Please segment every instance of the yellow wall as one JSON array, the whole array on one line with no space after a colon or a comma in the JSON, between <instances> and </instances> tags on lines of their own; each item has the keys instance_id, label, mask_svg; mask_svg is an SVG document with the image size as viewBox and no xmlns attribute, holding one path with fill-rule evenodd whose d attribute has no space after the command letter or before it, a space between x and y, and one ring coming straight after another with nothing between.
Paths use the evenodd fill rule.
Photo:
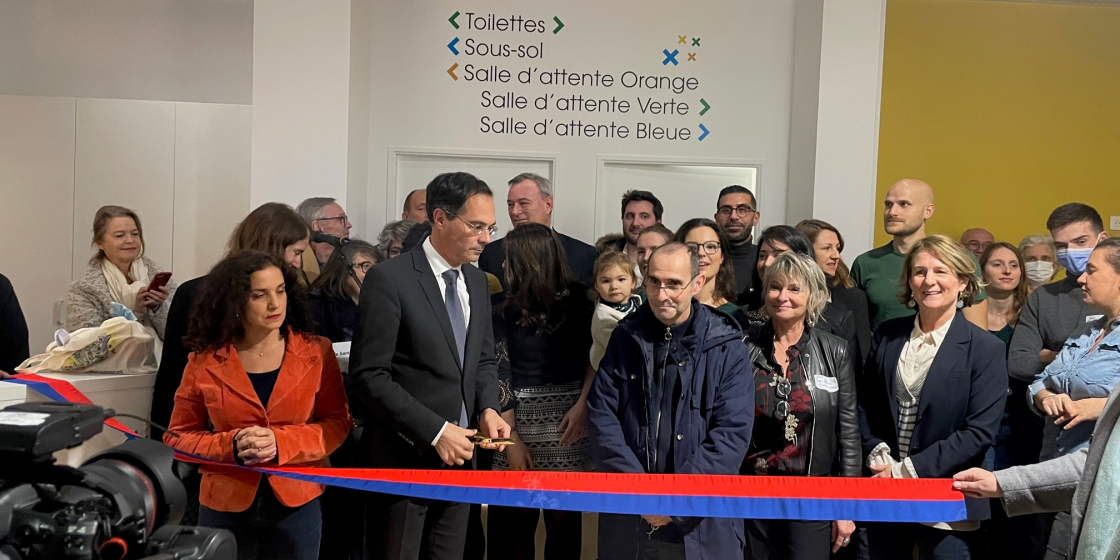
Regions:
<instances>
[{"instance_id":1,"label":"yellow wall","mask_svg":"<svg viewBox=\"0 0 1120 560\"><path fill-rule=\"evenodd\" d=\"M1108 229L1110 215L1120 215L1120 7L948 0L888 0L884 60L877 190L880 201L892 182L908 176L928 181L935 189L937 209L928 231L957 237L968 227L986 227L1000 240L1016 243L1027 234L1045 232L1045 221L1052 208L1070 201L1084 202L1098 209ZM876 245L889 240L882 230L881 212L877 212Z\"/></svg>"}]
</instances>

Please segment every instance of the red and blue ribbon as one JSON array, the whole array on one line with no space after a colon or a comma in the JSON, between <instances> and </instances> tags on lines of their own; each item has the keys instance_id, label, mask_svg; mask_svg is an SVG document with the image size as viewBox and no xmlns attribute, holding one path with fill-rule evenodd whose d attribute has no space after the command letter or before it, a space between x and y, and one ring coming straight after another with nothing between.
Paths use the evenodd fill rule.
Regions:
<instances>
[{"instance_id":1,"label":"red and blue ribbon","mask_svg":"<svg viewBox=\"0 0 1120 560\"><path fill-rule=\"evenodd\" d=\"M963 495L952 489L951 479L881 479L826 477L771 477L759 476L575 473L532 471L407 470L389 469L344 469L313 467L249 467L217 462L178 452L179 460L254 470L261 473L332 486L418 498L505 506L625 514L653 514L686 517L716 517L770 519L879 521L908 522L950 522L968 519ZM21 383L55 401L93 404L67 381L25 373L4 381ZM105 423L130 437L139 437L135 432L112 418Z\"/></svg>"}]
</instances>

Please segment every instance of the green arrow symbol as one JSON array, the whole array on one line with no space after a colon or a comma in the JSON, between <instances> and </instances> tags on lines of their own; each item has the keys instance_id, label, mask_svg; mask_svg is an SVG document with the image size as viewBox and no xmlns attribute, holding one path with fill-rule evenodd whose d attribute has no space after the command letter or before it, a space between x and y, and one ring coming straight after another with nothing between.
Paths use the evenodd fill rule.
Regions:
<instances>
[{"instance_id":1,"label":"green arrow symbol","mask_svg":"<svg viewBox=\"0 0 1120 560\"><path fill-rule=\"evenodd\" d=\"M711 107L710 106L705 100L706 99L701 98L700 101L704 108L699 112L699 115L703 115L707 112L708 112Z\"/></svg>"},{"instance_id":2,"label":"green arrow symbol","mask_svg":"<svg viewBox=\"0 0 1120 560\"><path fill-rule=\"evenodd\" d=\"M453 25L455 29L459 29L460 25L455 22L456 18L460 15L460 11L456 11L449 19L448 21Z\"/></svg>"},{"instance_id":3,"label":"green arrow symbol","mask_svg":"<svg viewBox=\"0 0 1120 560\"><path fill-rule=\"evenodd\" d=\"M557 26L552 33L556 34L566 25L556 16L552 19L556 22Z\"/></svg>"}]
</instances>

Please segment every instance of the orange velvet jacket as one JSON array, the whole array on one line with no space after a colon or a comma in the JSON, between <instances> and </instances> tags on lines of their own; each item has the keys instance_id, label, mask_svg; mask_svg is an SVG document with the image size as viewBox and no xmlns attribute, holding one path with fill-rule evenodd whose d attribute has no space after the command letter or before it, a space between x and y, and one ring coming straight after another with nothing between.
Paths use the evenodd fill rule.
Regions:
<instances>
[{"instance_id":1,"label":"orange velvet jacket","mask_svg":"<svg viewBox=\"0 0 1120 560\"><path fill-rule=\"evenodd\" d=\"M221 462L235 463L233 436L239 429L257 426L273 429L277 446L277 458L260 466L321 466L324 459L342 443L353 426L343 386L343 379L330 342L319 336L306 337L289 333L281 368L267 407L262 405L233 346L199 354L191 354L178 390L169 428L180 437L164 434L164 442L178 450ZM244 468L202 465L201 504L218 511L243 512L252 504L262 475ZM290 507L300 506L319 496L323 491L321 485L269 475L268 481L279 502Z\"/></svg>"}]
</instances>

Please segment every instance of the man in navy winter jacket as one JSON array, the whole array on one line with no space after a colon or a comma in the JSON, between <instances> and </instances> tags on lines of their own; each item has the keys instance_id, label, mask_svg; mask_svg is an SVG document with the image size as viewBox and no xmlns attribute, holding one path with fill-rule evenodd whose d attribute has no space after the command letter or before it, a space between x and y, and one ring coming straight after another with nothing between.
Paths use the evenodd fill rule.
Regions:
<instances>
[{"instance_id":1,"label":"man in navy winter jacket","mask_svg":"<svg viewBox=\"0 0 1120 560\"><path fill-rule=\"evenodd\" d=\"M704 284L696 254L680 243L669 243L657 249L649 259L645 285L649 300L637 312L621 321L612 336L588 398L589 429L593 455L599 471L622 473L709 474L737 474L749 444L754 416L754 389L748 349L737 325L732 318L692 299ZM600 514L599 555L600 560L647 558L682 559L731 558L741 554L744 540L742 520L725 518L680 518L651 513L644 515Z\"/></svg>"}]
</instances>

